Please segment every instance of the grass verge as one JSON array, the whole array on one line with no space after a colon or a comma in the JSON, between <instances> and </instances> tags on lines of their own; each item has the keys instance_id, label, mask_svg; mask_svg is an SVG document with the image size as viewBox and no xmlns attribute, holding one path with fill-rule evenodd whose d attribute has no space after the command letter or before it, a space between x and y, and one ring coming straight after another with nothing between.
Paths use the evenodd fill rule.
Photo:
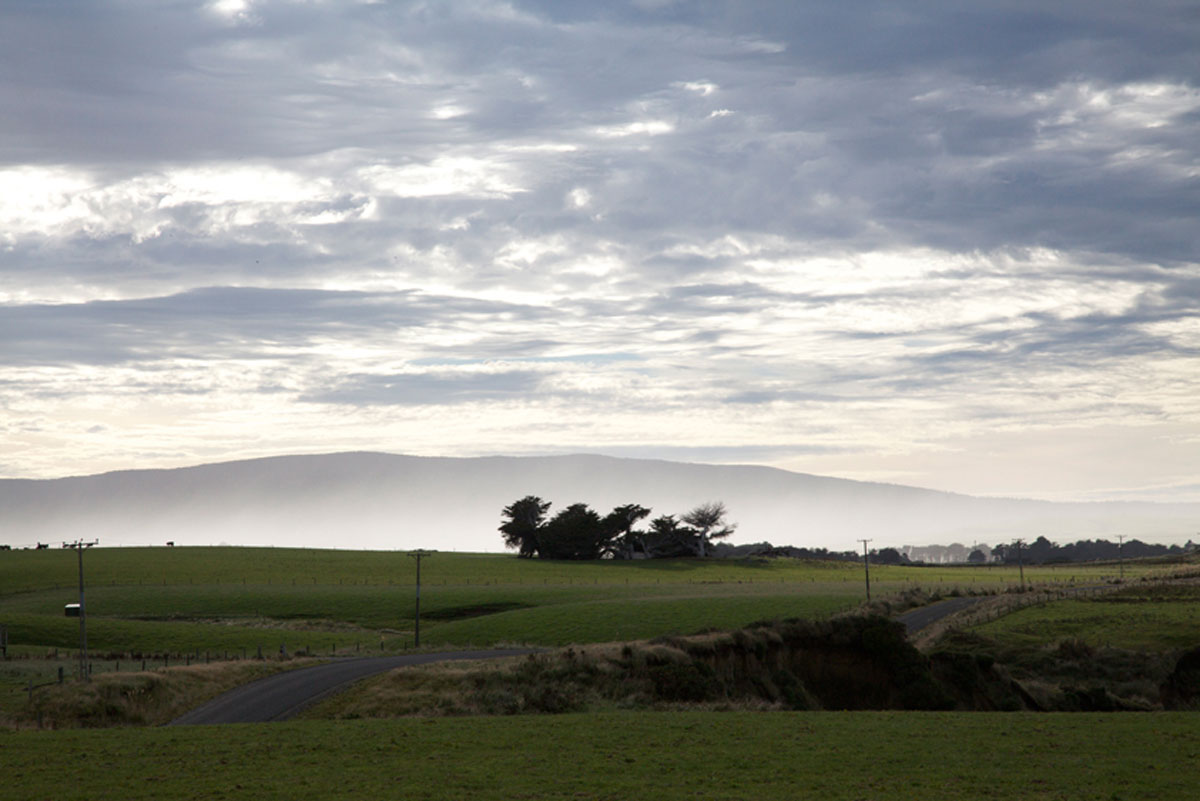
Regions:
<instances>
[{"instance_id":1,"label":"grass verge","mask_svg":"<svg viewBox=\"0 0 1200 801\"><path fill-rule=\"evenodd\" d=\"M56 729L159 725L169 722L189 710L229 690L268 675L313 664L318 660L264 661L255 660L194 665L140 672L117 672L94 675L90 682L49 683L34 687L31 693L19 687L0 709L0 728L35 728Z\"/></svg>"}]
</instances>

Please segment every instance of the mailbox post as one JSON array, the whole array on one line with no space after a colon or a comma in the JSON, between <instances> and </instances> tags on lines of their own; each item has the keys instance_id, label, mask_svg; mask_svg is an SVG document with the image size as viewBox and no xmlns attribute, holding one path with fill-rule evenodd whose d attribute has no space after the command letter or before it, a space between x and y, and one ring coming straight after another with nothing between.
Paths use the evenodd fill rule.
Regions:
<instances>
[{"instance_id":1,"label":"mailbox post","mask_svg":"<svg viewBox=\"0 0 1200 801\"><path fill-rule=\"evenodd\" d=\"M80 619L80 677L82 681L90 681L89 661L87 651L85 594L84 587L83 550L96 545L98 541L85 542L82 540L78 540L73 543L63 543L63 548L72 548L77 551L78 561L79 596L78 611L77 613ZM69 604L66 612L67 616L72 614Z\"/></svg>"}]
</instances>

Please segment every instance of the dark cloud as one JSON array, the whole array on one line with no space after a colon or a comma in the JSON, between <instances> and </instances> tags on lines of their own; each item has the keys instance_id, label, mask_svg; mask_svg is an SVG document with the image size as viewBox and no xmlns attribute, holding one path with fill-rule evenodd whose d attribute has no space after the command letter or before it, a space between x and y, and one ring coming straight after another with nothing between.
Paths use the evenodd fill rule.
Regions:
<instances>
[{"instance_id":1,"label":"dark cloud","mask_svg":"<svg viewBox=\"0 0 1200 801\"><path fill-rule=\"evenodd\" d=\"M0 339L7 345L0 353L0 362L12 365L79 364L100 365L173 359L279 358L281 349L287 356L300 357L319 338L347 341L405 337L411 331L434 326L447 328L476 325L481 320L518 314L532 320L546 312L531 307L465 298L431 297L411 292L378 293L242 288L207 288L166 297L119 301L96 301L79 304L0 306Z\"/></svg>"},{"instance_id":2,"label":"dark cloud","mask_svg":"<svg viewBox=\"0 0 1200 801\"><path fill-rule=\"evenodd\" d=\"M543 375L537 372L516 370L484 373L443 374L353 375L330 389L300 397L303 402L377 406L454 405L475 402L519 401L538 391Z\"/></svg>"},{"instance_id":3,"label":"dark cloud","mask_svg":"<svg viewBox=\"0 0 1200 801\"><path fill-rule=\"evenodd\" d=\"M1199 137L1193 109L1161 126L1113 130L1105 117L1074 119L1070 99L1035 102L1035 96L1074 83L1101 91L1132 81L1200 84L1191 52L1200 24L1185 5L1159 2L1150 9L1114 3L1063 3L1049 9L1017 3L926 3L700 5L685 7L552 10L520 4L511 16L487 5L435 11L421 4L334 6L263 4L251 8L246 25L224 25L200 4L132 4L64 16L58 6L19 6L11 15L0 99L11 112L0 146L9 163L158 164L184 159L290 158L360 148L367 159L428 161L448 149L547 139L589 143L586 155L555 158L536 178L548 190L512 198L502 213L525 231L575 231L580 220L555 208L572 182L589 182L604 213L599 228L607 238L687 240L714 228L769 232L866 248L893 244L985 249L1013 245L1096 250L1170 262L1195 253L1196 180L1183 171ZM594 141L591 131L632 117L660 117L674 128L645 147ZM419 246L437 234L410 218L393 224ZM712 98L680 87L688 82L712 81ZM440 106L461 108L446 120L430 116ZM1043 148L1055 130L1064 134L1064 146ZM707 118L721 107L734 110L729 118ZM502 220L486 214L481 233Z\"/></svg>"},{"instance_id":4,"label":"dark cloud","mask_svg":"<svg viewBox=\"0 0 1200 801\"><path fill-rule=\"evenodd\" d=\"M257 0L244 5L137 0L103 3L8 2L0 16L0 401L46 430L76 413L41 410L52 399L77 397L90 386L168 396L224 391L249 403L306 401L363 408L484 402L528 413L487 429L553 425L595 445L653 440L646 448L696 448L697 459L833 454L835 430L848 430L845 453L887 449L891 435L925 446L944 435L913 420L947 416L961 429L1080 415L1193 420L1170 365L1195 356L1200 143L1200 17L1189 2L942 0L843 2L651 2L293 3ZM1062 383L1123 394L1109 411L1084 391L1040 401L1030 387ZM123 430L117 418L78 424L99 440ZM726 446L739 439L808 444Z\"/></svg>"}]
</instances>

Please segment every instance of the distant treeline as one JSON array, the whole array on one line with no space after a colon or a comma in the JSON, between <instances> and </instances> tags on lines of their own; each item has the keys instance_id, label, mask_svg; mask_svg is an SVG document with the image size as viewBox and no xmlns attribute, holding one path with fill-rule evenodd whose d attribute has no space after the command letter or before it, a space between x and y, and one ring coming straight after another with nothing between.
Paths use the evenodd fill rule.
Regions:
<instances>
[{"instance_id":1,"label":"distant treeline","mask_svg":"<svg viewBox=\"0 0 1200 801\"><path fill-rule=\"evenodd\" d=\"M1141 558L1183 554L1196 550L1198 545L1189 540L1184 546L1149 544L1135 539L1121 543L1104 540L1083 540L1060 546L1041 536L1032 542L1020 545L1020 560L1027 564L1048 564L1115 560L1119 558ZM969 563L974 564L1000 563L1016 564L1018 560L1017 544L1013 543L991 547L986 544L977 544L971 548L956 543L948 546L930 546L874 549L870 551L870 562L878 564L904 565ZM791 546L776 546L766 542L747 545L714 545L714 556L729 558L740 558L757 556L848 561L862 560L863 554L857 551L831 551L824 548L803 548Z\"/></svg>"},{"instance_id":2,"label":"distant treeline","mask_svg":"<svg viewBox=\"0 0 1200 801\"><path fill-rule=\"evenodd\" d=\"M1185 546L1150 544L1134 539L1121 543L1104 540L1084 540L1060 546L1051 542L1044 537L1038 537L1035 541L1020 546L1020 560L1026 563L1041 564L1115 560L1119 558L1142 558L1182 554L1195 550L1196 546L1190 539ZM1017 563L1019 547L1015 544L999 545L992 549L993 561L1005 563Z\"/></svg>"}]
</instances>

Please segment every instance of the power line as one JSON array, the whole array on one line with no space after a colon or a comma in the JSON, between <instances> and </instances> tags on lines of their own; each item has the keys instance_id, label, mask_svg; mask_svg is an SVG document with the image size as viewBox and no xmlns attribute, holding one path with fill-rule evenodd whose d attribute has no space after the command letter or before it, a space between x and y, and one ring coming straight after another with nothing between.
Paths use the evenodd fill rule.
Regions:
<instances>
[{"instance_id":1,"label":"power line","mask_svg":"<svg viewBox=\"0 0 1200 801\"><path fill-rule=\"evenodd\" d=\"M414 640L414 648L419 648L420 644L420 598L421 576L421 559L432 554L433 552L418 549L407 554L410 557L416 559L416 598L415 617Z\"/></svg>"},{"instance_id":2,"label":"power line","mask_svg":"<svg viewBox=\"0 0 1200 801\"><path fill-rule=\"evenodd\" d=\"M861 539L857 540L863 544L865 578L866 588L866 599L869 603L871 599L870 592L869 563L867 544L873 540L869 539Z\"/></svg>"},{"instance_id":3,"label":"power line","mask_svg":"<svg viewBox=\"0 0 1200 801\"><path fill-rule=\"evenodd\" d=\"M1020 587L1022 594L1025 590L1025 585L1023 573L1023 565L1021 553L1021 546L1024 540L1018 537L1015 541L1017 552L1017 557L1020 579Z\"/></svg>"}]
</instances>

